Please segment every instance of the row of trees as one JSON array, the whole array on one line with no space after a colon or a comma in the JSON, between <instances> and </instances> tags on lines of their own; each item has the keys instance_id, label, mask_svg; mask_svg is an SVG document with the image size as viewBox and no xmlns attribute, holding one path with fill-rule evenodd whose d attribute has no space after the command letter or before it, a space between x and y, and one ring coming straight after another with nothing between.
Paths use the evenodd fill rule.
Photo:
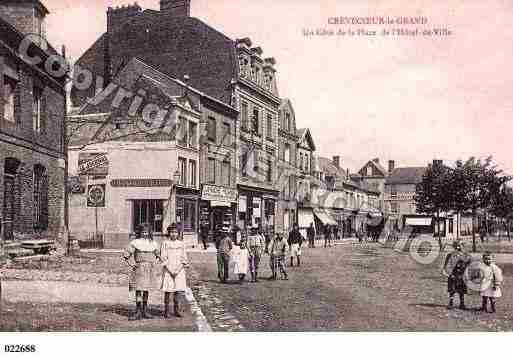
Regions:
<instances>
[{"instance_id":1,"label":"row of trees","mask_svg":"<svg viewBox=\"0 0 513 359\"><path fill-rule=\"evenodd\" d=\"M442 243L440 228L440 217L442 213L453 212L459 215L463 213L471 213L472 219L472 231L473 251L476 252L476 241L475 224L479 213L488 213L508 221L513 220L513 190L506 185L512 178L504 174L493 162L491 157L483 160L472 157L466 161L457 160L454 167L448 167L440 161L435 161L429 165L423 177L422 182L418 184L414 198L416 203L418 212L436 216L438 229L438 240L441 247Z\"/></svg>"}]
</instances>

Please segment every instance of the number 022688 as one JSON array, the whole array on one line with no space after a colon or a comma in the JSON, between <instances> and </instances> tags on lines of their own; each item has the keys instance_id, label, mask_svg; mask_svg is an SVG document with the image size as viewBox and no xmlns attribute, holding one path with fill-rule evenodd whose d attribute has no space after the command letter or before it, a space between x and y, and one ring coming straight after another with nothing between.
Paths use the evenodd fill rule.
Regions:
<instances>
[{"instance_id":1,"label":"number 022688","mask_svg":"<svg viewBox=\"0 0 513 359\"><path fill-rule=\"evenodd\" d=\"M36 352L36 345L4 345L4 352L9 353L25 353Z\"/></svg>"}]
</instances>

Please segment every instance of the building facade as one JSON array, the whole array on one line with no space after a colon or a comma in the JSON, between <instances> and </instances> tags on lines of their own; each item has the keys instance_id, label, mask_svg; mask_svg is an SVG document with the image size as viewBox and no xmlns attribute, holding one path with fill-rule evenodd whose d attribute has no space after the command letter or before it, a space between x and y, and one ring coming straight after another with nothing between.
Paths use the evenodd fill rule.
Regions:
<instances>
[{"instance_id":1,"label":"building facade","mask_svg":"<svg viewBox=\"0 0 513 359\"><path fill-rule=\"evenodd\" d=\"M43 63L32 65L22 59L18 51L25 34L38 34L41 40L45 38L44 23L48 11L42 2L35 1L2 1L0 5L0 115L0 225L3 239L8 240L25 236L29 236L35 232L44 232L56 239L63 225L64 171L65 166L64 143L64 124L66 101L64 78L55 78L44 68L44 63L50 56L59 54L50 46L44 50L36 44L37 40L29 48L29 52L40 57Z\"/></svg>"},{"instance_id":2,"label":"building facade","mask_svg":"<svg viewBox=\"0 0 513 359\"><path fill-rule=\"evenodd\" d=\"M312 201L312 194L317 188L318 182L314 176L316 167L315 156L316 147L312 136L308 128L302 128L297 130L298 137L297 150L298 173L297 182L298 220L298 224L301 232L306 239L306 230L310 225L311 223L315 223L313 213L314 205Z\"/></svg>"},{"instance_id":3,"label":"building facade","mask_svg":"<svg viewBox=\"0 0 513 359\"><path fill-rule=\"evenodd\" d=\"M279 150L279 159L277 169L280 177L278 181L280 190L277 209L276 224L277 229L286 233L290 231L293 225L297 220L297 179L299 175L297 143L299 139L296 127L296 122L295 113L290 99L284 99L280 107L279 114L278 134Z\"/></svg>"}]
</instances>

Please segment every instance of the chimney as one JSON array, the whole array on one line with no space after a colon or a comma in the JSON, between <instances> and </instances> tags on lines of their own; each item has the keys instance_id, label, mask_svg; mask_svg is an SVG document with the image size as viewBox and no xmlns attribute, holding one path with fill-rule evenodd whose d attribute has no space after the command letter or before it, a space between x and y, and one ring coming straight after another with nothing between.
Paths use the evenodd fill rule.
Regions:
<instances>
[{"instance_id":1,"label":"chimney","mask_svg":"<svg viewBox=\"0 0 513 359\"><path fill-rule=\"evenodd\" d=\"M335 167L339 169L340 167L340 156L333 156L332 162Z\"/></svg>"},{"instance_id":2,"label":"chimney","mask_svg":"<svg viewBox=\"0 0 513 359\"><path fill-rule=\"evenodd\" d=\"M109 7L107 11L107 33L110 33L119 29L125 22L131 18L136 16L142 13L141 7L136 3L132 5L126 5L114 8Z\"/></svg>"},{"instance_id":3,"label":"chimney","mask_svg":"<svg viewBox=\"0 0 513 359\"><path fill-rule=\"evenodd\" d=\"M179 17L190 17L190 4L191 0L160 0L160 11L165 14L174 16Z\"/></svg>"},{"instance_id":4,"label":"chimney","mask_svg":"<svg viewBox=\"0 0 513 359\"><path fill-rule=\"evenodd\" d=\"M388 165L388 173L391 174L395 168L395 161L393 160L389 160Z\"/></svg>"}]
</instances>

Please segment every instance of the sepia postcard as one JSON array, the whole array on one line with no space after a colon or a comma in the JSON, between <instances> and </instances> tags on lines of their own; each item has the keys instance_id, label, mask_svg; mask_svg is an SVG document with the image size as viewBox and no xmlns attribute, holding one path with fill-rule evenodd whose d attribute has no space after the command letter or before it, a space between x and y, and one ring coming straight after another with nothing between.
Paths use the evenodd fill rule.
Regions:
<instances>
[{"instance_id":1,"label":"sepia postcard","mask_svg":"<svg viewBox=\"0 0 513 359\"><path fill-rule=\"evenodd\" d=\"M513 112L513 5L512 1L300 0L138 0L0 0L0 333L0 353L52 356L31 334L52 332L56 341L62 333L124 333L125 346L132 333L150 333L158 339L155 354L165 354L163 333L203 333L210 347L226 345L207 333L264 332L291 335L276 343L288 357L296 355L285 349L313 333L357 333L364 348L375 333L386 334L383 344L396 333L513 332L513 163L510 148Z\"/></svg>"}]
</instances>

